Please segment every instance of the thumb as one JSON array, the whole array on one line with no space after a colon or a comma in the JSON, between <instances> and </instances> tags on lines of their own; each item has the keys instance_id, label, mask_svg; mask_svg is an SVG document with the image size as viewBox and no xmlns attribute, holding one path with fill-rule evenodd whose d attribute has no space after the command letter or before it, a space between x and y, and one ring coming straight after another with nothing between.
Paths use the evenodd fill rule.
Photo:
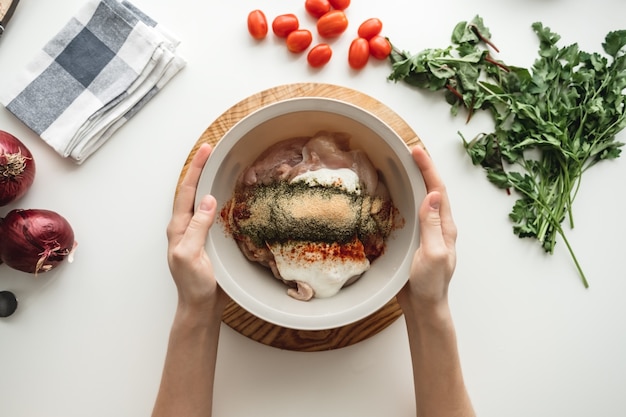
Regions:
<instances>
[{"instance_id":1,"label":"thumb","mask_svg":"<svg viewBox=\"0 0 626 417\"><path fill-rule=\"evenodd\" d=\"M206 241L210 227L212 226L215 220L217 203L215 198L210 195L206 195L201 200L198 208L193 215L183 238L185 247L186 246L191 249L201 247L203 247Z\"/></svg>"},{"instance_id":2,"label":"thumb","mask_svg":"<svg viewBox=\"0 0 626 417\"><path fill-rule=\"evenodd\" d=\"M443 244L442 221L441 223L440 210L442 198L440 193L436 191L431 191L426 197L422 203L419 212L420 233L421 245L428 246Z\"/></svg>"}]
</instances>

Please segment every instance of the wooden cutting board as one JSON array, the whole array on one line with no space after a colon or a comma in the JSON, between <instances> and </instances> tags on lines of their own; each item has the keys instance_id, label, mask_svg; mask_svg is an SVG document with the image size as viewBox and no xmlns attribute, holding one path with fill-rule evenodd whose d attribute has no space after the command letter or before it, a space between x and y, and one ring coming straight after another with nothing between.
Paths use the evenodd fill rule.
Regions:
<instances>
[{"instance_id":1,"label":"wooden cutting board","mask_svg":"<svg viewBox=\"0 0 626 417\"><path fill-rule=\"evenodd\" d=\"M245 336L260 343L277 348L296 351L309 352L330 350L349 346L364 340L380 332L401 316L402 312L394 297L378 311L359 321L339 328L314 331L289 329L269 323L253 315L232 301L227 305L222 318L223 322L236 331ZM299 83L279 86L262 91L247 98L234 105L215 120L203 133L197 141L187 159L179 178L179 186L195 153L203 143L216 144L230 128L250 113L272 103L296 97L323 97L344 101L360 107L374 114L395 130L410 147L422 142L409 125L388 107L371 97L352 89L335 85L316 83Z\"/></svg>"}]
</instances>

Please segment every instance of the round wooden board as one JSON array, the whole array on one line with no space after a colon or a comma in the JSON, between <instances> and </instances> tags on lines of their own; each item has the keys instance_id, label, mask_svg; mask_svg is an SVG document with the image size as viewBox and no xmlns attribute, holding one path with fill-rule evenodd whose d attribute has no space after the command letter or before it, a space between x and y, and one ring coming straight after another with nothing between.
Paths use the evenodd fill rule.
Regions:
<instances>
[{"instance_id":1,"label":"round wooden board","mask_svg":"<svg viewBox=\"0 0 626 417\"><path fill-rule=\"evenodd\" d=\"M286 328L267 322L253 315L231 300L225 309L222 319L225 324L246 337L266 345L282 349L306 352L322 351L336 349L352 345L371 337L387 327L403 314L394 298L375 313L354 323L334 329L311 331ZM352 89L335 85L316 83L300 83L279 86L262 91L247 98L234 105L214 121L203 133L194 146L186 161L178 181L179 186L195 153L202 144L207 143L214 145L239 121L252 112L267 105L287 99L299 97L323 97L344 101L358 106L372 113L389 125L404 139L409 147L422 142L409 125L388 107L371 97Z\"/></svg>"}]
</instances>

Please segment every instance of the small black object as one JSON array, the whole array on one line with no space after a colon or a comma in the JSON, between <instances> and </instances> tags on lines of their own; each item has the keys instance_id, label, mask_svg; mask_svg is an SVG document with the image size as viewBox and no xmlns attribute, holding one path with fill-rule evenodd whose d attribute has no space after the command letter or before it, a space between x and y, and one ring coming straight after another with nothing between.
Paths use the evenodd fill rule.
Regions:
<instances>
[{"instance_id":1,"label":"small black object","mask_svg":"<svg viewBox=\"0 0 626 417\"><path fill-rule=\"evenodd\" d=\"M13 293L9 291L0 291L0 317L7 317L12 315L16 310L18 305L18 301Z\"/></svg>"}]
</instances>

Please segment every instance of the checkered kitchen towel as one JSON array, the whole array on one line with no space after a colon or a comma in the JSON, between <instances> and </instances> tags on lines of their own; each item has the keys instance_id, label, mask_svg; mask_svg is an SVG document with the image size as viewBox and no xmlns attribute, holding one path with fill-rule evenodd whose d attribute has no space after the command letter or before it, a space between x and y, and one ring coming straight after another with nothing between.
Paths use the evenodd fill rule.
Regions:
<instances>
[{"instance_id":1,"label":"checkered kitchen towel","mask_svg":"<svg viewBox=\"0 0 626 417\"><path fill-rule=\"evenodd\" d=\"M34 131L61 155L81 163L107 141L115 131L134 115L186 64L176 53L177 39L136 7L127 1L107 0L91 0L49 41L13 83L6 83L1 87L0 100L5 107Z\"/></svg>"}]
</instances>

